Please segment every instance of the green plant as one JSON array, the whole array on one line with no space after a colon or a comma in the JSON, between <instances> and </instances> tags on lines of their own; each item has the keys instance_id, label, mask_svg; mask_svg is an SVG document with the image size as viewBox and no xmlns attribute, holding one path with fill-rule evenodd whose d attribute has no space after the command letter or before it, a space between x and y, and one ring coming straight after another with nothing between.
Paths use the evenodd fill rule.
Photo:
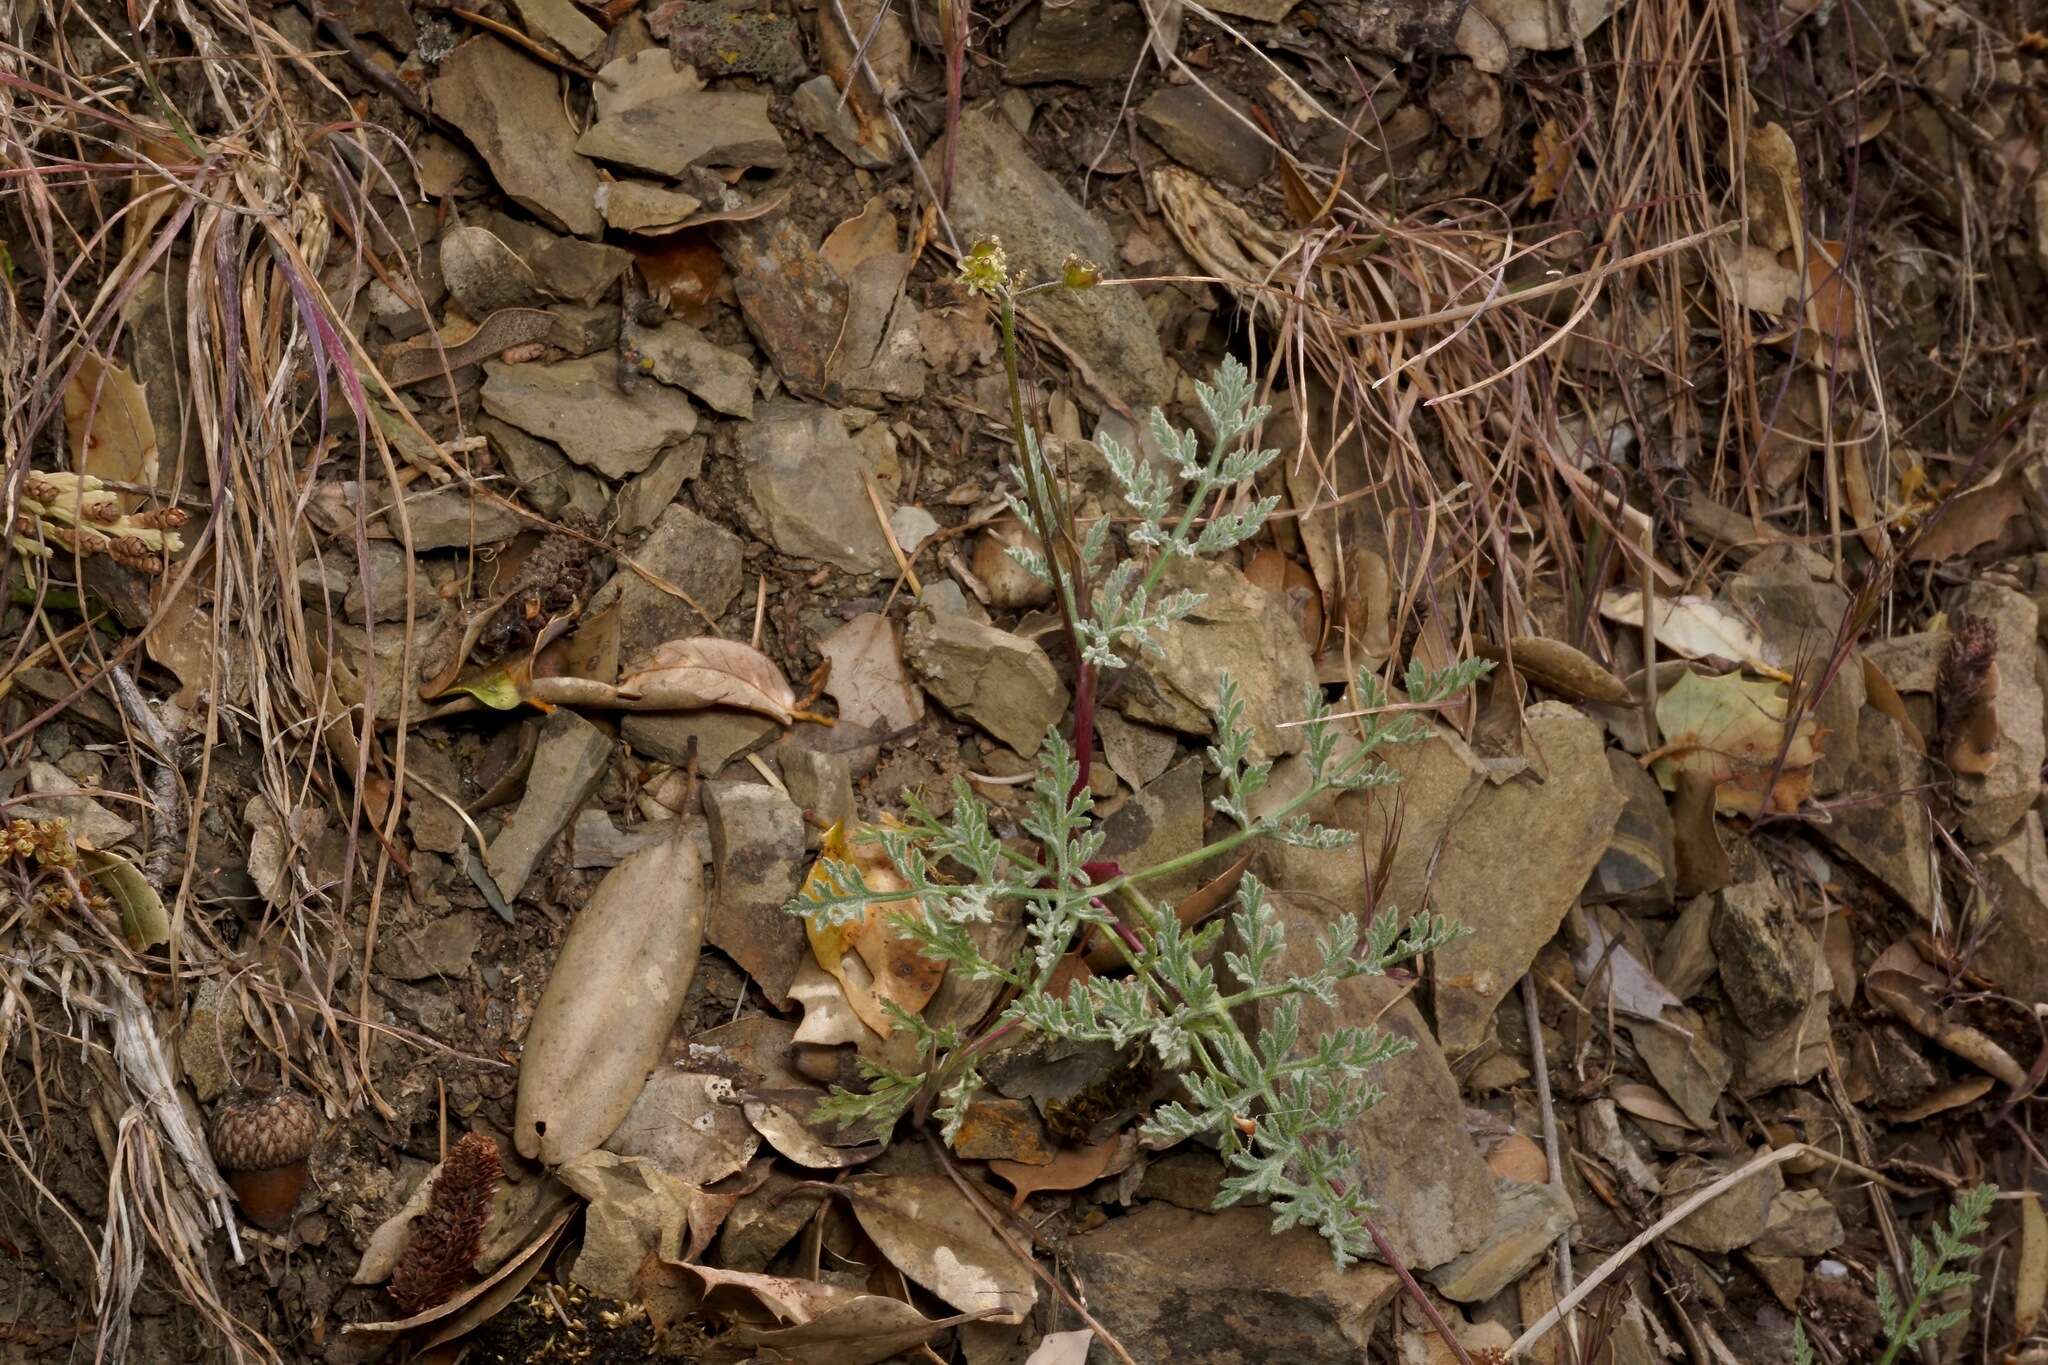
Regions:
<instances>
[{"instance_id":1,"label":"green plant","mask_svg":"<svg viewBox=\"0 0 2048 1365\"><path fill-rule=\"evenodd\" d=\"M1889 1273L1879 1271L1877 1302L1887 1346L1877 1365L1891 1365L1903 1352L1940 1336L1967 1319L1967 1308L1944 1311L1924 1320L1919 1316L1932 1298L1972 1284L1979 1278L1975 1272L1955 1267L1976 1257L1981 1249L1966 1240L1982 1233L1998 1190L1992 1184L1982 1184L1959 1195L1950 1209L1946 1226L1937 1223L1932 1230L1932 1250L1917 1237L1910 1244L1911 1297L1902 1311ZM1801 1324L1794 1324L1795 1365L1813 1365L1816 1356Z\"/></svg>"},{"instance_id":2,"label":"green plant","mask_svg":"<svg viewBox=\"0 0 2048 1365\"><path fill-rule=\"evenodd\" d=\"M894 1009L891 1016L919 1042L924 1070L904 1073L863 1061L866 1092L834 1091L823 1114L840 1122L888 1126L913 1107L931 1104L950 1141L979 1082L978 1058L989 1045L1014 1032L1149 1048L1185 1089L1144 1121L1146 1136L1165 1141L1204 1136L1216 1142L1232 1167L1218 1206L1258 1199L1273 1207L1276 1229L1307 1224L1327 1238L1340 1267L1371 1249L1370 1200L1354 1176L1358 1156L1340 1134L1379 1099L1373 1068L1414 1046L1401 1036L1350 1024L1304 1038L1303 999L1334 1006L1341 982L1435 950L1463 932L1437 914L1382 911L1366 925L1346 913L1325 928L1305 969L1290 968L1283 924L1256 877L1243 878L1228 922L1187 925L1147 895L1148 884L1263 839L1322 850L1347 846L1353 834L1315 824L1307 809L1324 794L1389 786L1397 779L1378 751L1426 736L1422 711L1444 704L1491 667L1479 660L1434 671L1410 664L1400 705L1369 670L1353 680L1358 734L1347 746L1320 688L1310 687L1303 701L1305 787L1291 798L1260 808L1272 763L1254 757L1254 738L1237 685L1223 678L1210 759L1222 781L1214 806L1236 828L1196 852L1128 870L1105 860L1083 765L1089 735L1078 686L1075 739L1049 734L1023 823L1030 848L998 840L986 805L961 782L944 818L912 799L903 825L874 832L908 889L871 889L851 861L826 860L807 894L786 907L822 928L854 921L876 903L906 902L898 927L948 970L1007 986L1009 1001L974 1039ZM1262 416L1243 367L1228 361L1199 393L1214 436L1204 457L1194 432L1177 432L1155 411L1153 429L1187 491L1177 517L1171 480L1113 444L1104 450L1135 517L1126 535L1135 552L1085 594L1076 584L1109 550L1107 518L1073 543L1036 438L1013 403L1021 456L1017 509L1049 549L1026 561L1055 584L1079 669L1120 667L1201 602L1198 594L1155 595L1164 566L1173 558L1226 550L1255 534L1274 506L1267 498L1202 522L1199 511L1215 495L1253 477L1276 453L1237 447ZM962 275L998 299L1014 373L1014 294L998 249L984 245L971 254ZM991 961L971 932L1007 901L1021 904L1027 936L1014 961ZM1128 974L1092 976L1055 991L1055 973L1095 935L1107 935ZM1264 1007L1256 1040L1238 1022L1247 1006Z\"/></svg>"}]
</instances>

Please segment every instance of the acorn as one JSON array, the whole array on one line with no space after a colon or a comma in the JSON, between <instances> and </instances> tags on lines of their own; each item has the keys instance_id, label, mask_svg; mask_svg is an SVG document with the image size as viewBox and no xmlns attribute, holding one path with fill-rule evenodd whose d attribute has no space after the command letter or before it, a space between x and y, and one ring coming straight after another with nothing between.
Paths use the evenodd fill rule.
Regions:
<instances>
[{"instance_id":1,"label":"acorn","mask_svg":"<svg viewBox=\"0 0 2048 1365\"><path fill-rule=\"evenodd\" d=\"M217 1117L213 1137L214 1154L248 1221L266 1230L277 1231L286 1225L297 1205L308 1178L307 1159L318 1137L318 1115L312 1103L291 1091L281 1091L245 1097L223 1105Z\"/></svg>"}]
</instances>

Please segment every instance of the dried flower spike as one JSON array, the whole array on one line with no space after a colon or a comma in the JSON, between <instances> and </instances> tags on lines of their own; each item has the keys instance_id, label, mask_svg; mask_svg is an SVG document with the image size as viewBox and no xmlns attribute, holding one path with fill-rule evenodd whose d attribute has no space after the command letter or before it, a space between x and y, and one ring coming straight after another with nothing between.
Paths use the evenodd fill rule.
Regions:
<instances>
[{"instance_id":1,"label":"dried flower spike","mask_svg":"<svg viewBox=\"0 0 2048 1365\"><path fill-rule=\"evenodd\" d=\"M483 1236L502 1169L497 1146L482 1133L471 1133L459 1141L450 1151L434 1181L427 1208L413 1221L410 1238L394 1269L387 1287L395 1303L410 1316L447 1301L468 1278L483 1246Z\"/></svg>"}]
</instances>

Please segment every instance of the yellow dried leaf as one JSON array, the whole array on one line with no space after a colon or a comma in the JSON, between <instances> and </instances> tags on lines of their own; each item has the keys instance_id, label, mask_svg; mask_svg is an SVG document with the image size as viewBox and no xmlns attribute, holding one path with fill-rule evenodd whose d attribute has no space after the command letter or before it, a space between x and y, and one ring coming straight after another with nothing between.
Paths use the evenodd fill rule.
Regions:
<instances>
[{"instance_id":1,"label":"yellow dried leaf","mask_svg":"<svg viewBox=\"0 0 2048 1365\"><path fill-rule=\"evenodd\" d=\"M1820 755L1818 729L1810 715L1802 715L1787 744L1786 727L1791 705L1784 689L1777 684L1730 674L1710 678L1688 673L1659 699L1656 715L1666 743L1644 759L1667 790L1675 790L1681 772L1700 772L1715 783L1715 805L1721 813L1757 816L1767 809L1781 813L1794 812L1811 794L1814 766Z\"/></svg>"},{"instance_id":2,"label":"yellow dried leaf","mask_svg":"<svg viewBox=\"0 0 2048 1365\"><path fill-rule=\"evenodd\" d=\"M1556 119L1550 119L1540 126L1533 138L1533 163L1530 184L1530 205L1542 205L1557 198L1572 161L1572 147L1563 127Z\"/></svg>"},{"instance_id":3,"label":"yellow dried leaf","mask_svg":"<svg viewBox=\"0 0 2048 1365\"><path fill-rule=\"evenodd\" d=\"M145 387L135 381L127 371L87 352L65 390L63 401L73 471L105 479L147 486L155 484L158 471L158 439L147 404ZM119 496L121 511L135 511L143 499L129 492Z\"/></svg>"},{"instance_id":4,"label":"yellow dried leaf","mask_svg":"<svg viewBox=\"0 0 2048 1365\"><path fill-rule=\"evenodd\" d=\"M818 965L835 978L861 1022L886 1039L895 1025L885 1004L892 1004L910 1014L920 1014L944 978L946 964L924 956L915 942L894 921L917 907L912 899L871 903L861 919L826 926L812 916L805 916L806 933ZM889 859L885 849L864 830L850 834L836 823L824 835L819 856L798 895L807 901L825 893L831 884L826 864L834 862L853 865L870 891L885 892L908 889L908 884ZM866 981L846 971L846 953L855 952L872 980Z\"/></svg>"}]
</instances>

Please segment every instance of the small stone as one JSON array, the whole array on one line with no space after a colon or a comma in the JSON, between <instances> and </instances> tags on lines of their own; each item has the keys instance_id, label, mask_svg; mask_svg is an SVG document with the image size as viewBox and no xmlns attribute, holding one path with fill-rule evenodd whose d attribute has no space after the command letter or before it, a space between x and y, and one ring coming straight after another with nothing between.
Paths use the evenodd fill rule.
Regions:
<instances>
[{"instance_id":1,"label":"small stone","mask_svg":"<svg viewBox=\"0 0 2048 1365\"><path fill-rule=\"evenodd\" d=\"M587 63L602 50L606 37L605 31L585 16L571 0L511 0L524 29L530 34L544 39L579 61Z\"/></svg>"},{"instance_id":2,"label":"small stone","mask_svg":"<svg viewBox=\"0 0 2048 1365\"><path fill-rule=\"evenodd\" d=\"M1115 860L1127 868L1146 868L1201 848L1208 805L1203 798L1203 759L1189 757L1137 792L1101 823L1104 842L1100 857ZM1147 883L1147 891L1159 904L1171 905L1199 887L1213 870L1198 865Z\"/></svg>"},{"instance_id":3,"label":"small stone","mask_svg":"<svg viewBox=\"0 0 2048 1365\"><path fill-rule=\"evenodd\" d=\"M675 499L685 482L697 478L702 470L705 442L703 436L696 436L670 447L647 469L629 479L619 493L614 506L613 529L616 534L632 534L647 529Z\"/></svg>"},{"instance_id":4,"label":"small stone","mask_svg":"<svg viewBox=\"0 0 2048 1365\"><path fill-rule=\"evenodd\" d=\"M477 916L465 911L443 916L418 929L380 935L375 955L376 970L402 981L414 981L430 977L465 978L482 940L482 927Z\"/></svg>"},{"instance_id":5,"label":"small stone","mask_svg":"<svg viewBox=\"0 0 2048 1365\"><path fill-rule=\"evenodd\" d=\"M545 718L532 761L526 791L487 852L484 865L506 903L518 898L538 861L594 789L611 757L612 741L601 729L567 708L558 708Z\"/></svg>"},{"instance_id":6,"label":"small stone","mask_svg":"<svg viewBox=\"0 0 2048 1365\"><path fill-rule=\"evenodd\" d=\"M663 507L646 539L628 557L687 594L714 619L723 615L743 588L742 543L738 537L678 502ZM706 625L693 606L651 583L624 565L593 597L586 615L619 604L620 660L630 666L646 656L658 645L669 640L704 633Z\"/></svg>"},{"instance_id":7,"label":"small stone","mask_svg":"<svg viewBox=\"0 0 2048 1365\"><path fill-rule=\"evenodd\" d=\"M804 810L828 825L850 823L856 815L851 765L845 754L785 745L781 750L781 764L785 783L793 800Z\"/></svg>"},{"instance_id":8,"label":"small stone","mask_svg":"<svg viewBox=\"0 0 2048 1365\"><path fill-rule=\"evenodd\" d=\"M1036 157L1000 113L983 109L963 115L958 128L951 217L962 242L993 236L1002 242L1010 268L1035 281L1059 279L1067 259L1075 256L1109 270L1117 259L1114 241L1105 227L1038 164ZM1167 362L1157 327L1143 299L1133 290L1102 288L1082 291L1054 290L1033 301L1040 317L1093 371L1099 383L1133 407L1165 402L1173 392L1175 368ZM942 142L927 154L934 176L946 153ZM1119 62L1115 78L1122 79L1131 63ZM1078 0L1065 11L1083 9L1086 0ZM1031 205L1031 212L1019 214L1018 205Z\"/></svg>"},{"instance_id":9,"label":"small stone","mask_svg":"<svg viewBox=\"0 0 2048 1365\"><path fill-rule=\"evenodd\" d=\"M1227 91L1212 92L1193 83L1165 86L1145 101L1136 112L1140 128L1173 158L1198 173L1246 189L1260 185L1270 176L1274 161L1274 150L1258 135L1249 104Z\"/></svg>"},{"instance_id":10,"label":"small stone","mask_svg":"<svg viewBox=\"0 0 2048 1365\"><path fill-rule=\"evenodd\" d=\"M1148 29L1141 9L1129 0L1075 0L1075 4L1034 4L1008 27L1003 78L1015 85L1047 83L1102 84L1126 79L1142 52Z\"/></svg>"},{"instance_id":11,"label":"small stone","mask_svg":"<svg viewBox=\"0 0 2048 1365\"><path fill-rule=\"evenodd\" d=\"M1164 571L1155 601L1188 590L1203 598L1191 615L1154 634L1160 652L1135 659L1120 708L1127 717L1195 734L1212 734L1225 673L1236 681L1258 758L1294 752L1302 747L1305 732L1299 727L1281 727L1302 717L1307 692L1315 683L1315 668L1306 643L1287 613L1274 611L1271 596L1231 567L1203 560L1177 559Z\"/></svg>"},{"instance_id":12,"label":"small stone","mask_svg":"<svg viewBox=\"0 0 2048 1365\"><path fill-rule=\"evenodd\" d=\"M590 89L598 119L611 117L633 106L671 95L701 91L705 83L689 65L677 63L668 51L659 47L649 47L612 60L601 68Z\"/></svg>"},{"instance_id":13,"label":"small stone","mask_svg":"<svg viewBox=\"0 0 2048 1365\"><path fill-rule=\"evenodd\" d=\"M675 820L650 821L623 831L614 824L611 816L605 810L586 808L578 813L570 832L570 866L580 869L614 867L630 854L665 842L676 835L679 821Z\"/></svg>"},{"instance_id":14,"label":"small stone","mask_svg":"<svg viewBox=\"0 0 2048 1365\"><path fill-rule=\"evenodd\" d=\"M805 131L813 137L822 137L856 167L869 170L882 170L893 164L896 158L869 147L861 138L861 126L850 101L842 102L839 88L829 74L820 74L799 86L793 98L794 111Z\"/></svg>"},{"instance_id":15,"label":"small stone","mask_svg":"<svg viewBox=\"0 0 2048 1365\"><path fill-rule=\"evenodd\" d=\"M1179 750L1179 742L1171 732L1133 722L1112 711L1099 711L1095 719L1108 766L1123 782L1134 790L1145 786L1163 773Z\"/></svg>"},{"instance_id":16,"label":"small stone","mask_svg":"<svg viewBox=\"0 0 2048 1365\"><path fill-rule=\"evenodd\" d=\"M486 362L481 398L487 413L559 446L568 458L610 479L621 479L646 469L661 451L695 432L696 411L682 393L665 385L638 385L630 395L618 390L616 355L604 353L554 364Z\"/></svg>"},{"instance_id":17,"label":"small stone","mask_svg":"<svg viewBox=\"0 0 2048 1365\"><path fill-rule=\"evenodd\" d=\"M1798 1016L1806 1006L1812 965L1811 940L1801 932L1806 952L1795 952L1790 913L1775 882L1767 878L1724 888L1711 930L1723 985L1742 1025L1760 1038L1775 1032Z\"/></svg>"},{"instance_id":18,"label":"small stone","mask_svg":"<svg viewBox=\"0 0 2048 1365\"><path fill-rule=\"evenodd\" d=\"M500 188L515 201L553 225L581 235L595 236L603 226L594 201L599 179L596 168L575 153L576 135L557 98L557 78L546 66L491 36L480 36L461 44L443 61L429 88L434 110L462 129L488 164Z\"/></svg>"},{"instance_id":19,"label":"small stone","mask_svg":"<svg viewBox=\"0 0 2048 1365\"><path fill-rule=\"evenodd\" d=\"M890 517L890 530L906 556L913 555L924 542L939 531L940 527L936 519L922 507L907 505L897 507Z\"/></svg>"},{"instance_id":20,"label":"small stone","mask_svg":"<svg viewBox=\"0 0 2048 1365\"><path fill-rule=\"evenodd\" d=\"M764 92L694 90L669 92L602 116L574 145L582 155L674 177L695 166L735 169L780 169L789 165L789 155L769 115L769 96Z\"/></svg>"},{"instance_id":21,"label":"small stone","mask_svg":"<svg viewBox=\"0 0 2048 1365\"><path fill-rule=\"evenodd\" d=\"M850 573L877 573L894 563L869 505L858 451L837 413L828 408L784 401L763 405L742 438L743 479L764 538L785 554L821 561Z\"/></svg>"},{"instance_id":22,"label":"small stone","mask_svg":"<svg viewBox=\"0 0 2048 1365\"><path fill-rule=\"evenodd\" d=\"M1538 1263L1550 1246L1571 1227L1577 1216L1570 1196L1559 1186L1503 1178L1498 1181L1499 1198L1497 1220L1491 1235L1483 1245L1434 1270L1428 1279L1448 1299L1465 1303L1480 1303L1495 1296Z\"/></svg>"},{"instance_id":23,"label":"small stone","mask_svg":"<svg viewBox=\"0 0 2048 1365\"><path fill-rule=\"evenodd\" d=\"M1747 1263L1764 1283L1778 1303L1788 1311L1796 1310L1802 1295L1806 1276L1804 1261L1797 1257L1760 1256L1753 1250L1746 1250L1743 1254Z\"/></svg>"},{"instance_id":24,"label":"small stone","mask_svg":"<svg viewBox=\"0 0 2048 1365\"><path fill-rule=\"evenodd\" d=\"M1672 1227L1668 1234L1672 1241L1702 1252L1724 1254L1750 1245L1765 1232L1773 1205L1784 1189L1782 1169L1769 1165L1715 1197ZM1696 1190L1732 1172L1749 1158L1746 1152L1740 1157L1723 1158L1711 1163L1694 1157L1681 1157L1665 1175L1665 1203L1668 1209L1686 1201Z\"/></svg>"},{"instance_id":25,"label":"small stone","mask_svg":"<svg viewBox=\"0 0 2048 1365\"><path fill-rule=\"evenodd\" d=\"M715 777L733 760L769 742L781 729L774 720L757 714L729 708L708 708L691 712L629 712L622 718L621 731L628 744L637 752L680 767L689 760L691 740L696 742L695 757L700 776Z\"/></svg>"},{"instance_id":26,"label":"small stone","mask_svg":"<svg viewBox=\"0 0 2048 1365\"><path fill-rule=\"evenodd\" d=\"M849 314L848 283L822 259L815 239L783 213L759 219L729 223L716 230L716 237L747 325L792 393L838 403L843 396L829 371L837 364Z\"/></svg>"},{"instance_id":27,"label":"small stone","mask_svg":"<svg viewBox=\"0 0 2048 1365\"><path fill-rule=\"evenodd\" d=\"M1822 1255L1841 1245L1845 1238L1844 1228L1836 1208L1821 1190L1788 1190L1780 1191L1771 1204L1764 1232L1747 1248L1752 1255L1764 1256L1814 1257Z\"/></svg>"},{"instance_id":28,"label":"small stone","mask_svg":"<svg viewBox=\"0 0 2048 1365\"><path fill-rule=\"evenodd\" d=\"M599 208L609 226L622 231L637 231L653 228L667 228L679 224L701 209L701 201L694 196L649 182L634 180L619 180L601 186L598 195Z\"/></svg>"},{"instance_id":29,"label":"small stone","mask_svg":"<svg viewBox=\"0 0 2048 1365\"><path fill-rule=\"evenodd\" d=\"M247 1030L245 1018L217 977L205 977L193 989L193 1004L178 1038L178 1057L186 1079L191 1083L195 1096L203 1103L210 1102L226 1091L231 1079L230 1065Z\"/></svg>"},{"instance_id":30,"label":"small stone","mask_svg":"<svg viewBox=\"0 0 2048 1365\"><path fill-rule=\"evenodd\" d=\"M443 232L440 240L442 269L449 293L472 318L482 318L500 309L532 306L543 299L543 288L530 267L501 239L486 228L454 223Z\"/></svg>"},{"instance_id":31,"label":"small stone","mask_svg":"<svg viewBox=\"0 0 2048 1365\"><path fill-rule=\"evenodd\" d=\"M510 539L526 528L526 520L500 503L473 496L467 489L450 486L429 487L422 491L405 495L405 515L415 551L486 545ZM384 521L394 538L401 534L399 518L395 511L385 513Z\"/></svg>"},{"instance_id":32,"label":"small stone","mask_svg":"<svg viewBox=\"0 0 2048 1365\"><path fill-rule=\"evenodd\" d=\"M1934 908L1931 817L1922 801L1848 801L1839 804L1831 820L1814 827L1821 837L1861 865L1926 922L1931 922ZM1867 705L1859 713L1858 751L1840 779L1840 790L1853 793L1918 791L1927 781L1927 761L1895 719Z\"/></svg>"},{"instance_id":33,"label":"small stone","mask_svg":"<svg viewBox=\"0 0 2048 1365\"><path fill-rule=\"evenodd\" d=\"M543 339L548 346L563 351L568 358L578 358L616 346L620 334L621 312L617 305L562 303L549 309L552 319L548 332Z\"/></svg>"},{"instance_id":34,"label":"small stone","mask_svg":"<svg viewBox=\"0 0 2048 1365\"><path fill-rule=\"evenodd\" d=\"M1268 1210L1244 1206L1204 1214L1153 1202L1068 1241L1067 1248L1080 1279L1089 1286L1089 1308L1143 1365L1238 1365L1253 1361L1325 1361L1363 1359L1383 1309L1400 1289L1393 1271L1368 1262L1338 1270L1323 1239L1305 1227L1274 1234Z\"/></svg>"},{"instance_id":35,"label":"small stone","mask_svg":"<svg viewBox=\"0 0 2048 1365\"><path fill-rule=\"evenodd\" d=\"M790 986L809 952L802 920L782 909L799 890L805 873L803 819L796 805L771 786L715 781L704 784L703 799L716 878L705 937L745 969L776 1009L787 1008Z\"/></svg>"},{"instance_id":36,"label":"small stone","mask_svg":"<svg viewBox=\"0 0 2048 1365\"><path fill-rule=\"evenodd\" d=\"M395 542L372 540L367 543L367 556L361 563L361 571L351 579L343 609L351 621L361 622L366 603L372 619L380 622L404 620L409 603L417 616L430 616L433 611L433 587L423 573L417 573L412 559ZM419 539L417 526L414 539Z\"/></svg>"},{"instance_id":37,"label":"small stone","mask_svg":"<svg viewBox=\"0 0 2048 1365\"><path fill-rule=\"evenodd\" d=\"M1046 733L1066 712L1070 695L1044 651L1034 643L966 618L921 610L913 614L906 652L924 687L934 700L973 722L1027 758L1036 753Z\"/></svg>"},{"instance_id":38,"label":"small stone","mask_svg":"<svg viewBox=\"0 0 2048 1365\"><path fill-rule=\"evenodd\" d=\"M757 374L751 359L716 345L686 321L672 320L652 329L630 324L625 330L625 347L630 358L641 371L664 384L687 390L718 412L745 419L753 418Z\"/></svg>"},{"instance_id":39,"label":"small stone","mask_svg":"<svg viewBox=\"0 0 2048 1365\"><path fill-rule=\"evenodd\" d=\"M574 508L598 521L609 497L607 486L598 476L570 461L557 445L495 418L484 415L478 425L502 466L516 483L525 502L546 517L559 517L565 509Z\"/></svg>"},{"instance_id":40,"label":"small stone","mask_svg":"<svg viewBox=\"0 0 2048 1365\"><path fill-rule=\"evenodd\" d=\"M29 766L29 790L38 800L21 808L21 814L32 819L62 818L74 838L85 840L97 849L110 849L130 837L137 828L135 824L83 793L76 783L54 764L33 760Z\"/></svg>"},{"instance_id":41,"label":"small stone","mask_svg":"<svg viewBox=\"0 0 2048 1365\"><path fill-rule=\"evenodd\" d=\"M523 257L555 298L588 305L596 303L633 265L632 255L617 246L550 234L537 234L537 240L531 240L521 248Z\"/></svg>"},{"instance_id":42,"label":"small stone","mask_svg":"<svg viewBox=\"0 0 2048 1365\"><path fill-rule=\"evenodd\" d=\"M1655 779L1627 754L1611 749L1607 755L1611 775L1626 801L1608 845L1585 887L1585 898L1607 901L1638 897L1669 904L1675 865L1675 837L1670 807Z\"/></svg>"},{"instance_id":43,"label":"small stone","mask_svg":"<svg viewBox=\"0 0 2048 1365\"><path fill-rule=\"evenodd\" d=\"M1957 618L1989 620L1996 632L1999 686L1990 706L1999 731L1994 764L1984 775L1961 773L1956 776L1957 797L1963 808L1960 830L1970 844L1992 844L2004 838L2041 795L2041 772L2048 757L2048 734L2044 734L2043 692L2034 661L2040 614L2031 599L2017 591L1978 579L1965 586L1951 613Z\"/></svg>"},{"instance_id":44,"label":"small stone","mask_svg":"<svg viewBox=\"0 0 2048 1365\"><path fill-rule=\"evenodd\" d=\"M1046 1165L1055 1157L1035 1108L1029 1101L983 1096L967 1103L959 1130L951 1145L956 1156L974 1160L1009 1160L1028 1165Z\"/></svg>"},{"instance_id":45,"label":"small stone","mask_svg":"<svg viewBox=\"0 0 2048 1365\"><path fill-rule=\"evenodd\" d=\"M1229 1173L1220 1159L1208 1152L1183 1147L1157 1156L1148 1163L1141 1178L1138 1192L1143 1198L1163 1201L1179 1208L1204 1213L1214 1210L1222 1183Z\"/></svg>"},{"instance_id":46,"label":"small stone","mask_svg":"<svg viewBox=\"0 0 2048 1365\"><path fill-rule=\"evenodd\" d=\"M2048 852L2041 815L2029 810L2007 839L1977 857L1978 865L1990 889L1990 908L1995 913L1986 939L1971 961L1972 969L1988 977L2003 993L2022 1000L2048 999Z\"/></svg>"}]
</instances>

